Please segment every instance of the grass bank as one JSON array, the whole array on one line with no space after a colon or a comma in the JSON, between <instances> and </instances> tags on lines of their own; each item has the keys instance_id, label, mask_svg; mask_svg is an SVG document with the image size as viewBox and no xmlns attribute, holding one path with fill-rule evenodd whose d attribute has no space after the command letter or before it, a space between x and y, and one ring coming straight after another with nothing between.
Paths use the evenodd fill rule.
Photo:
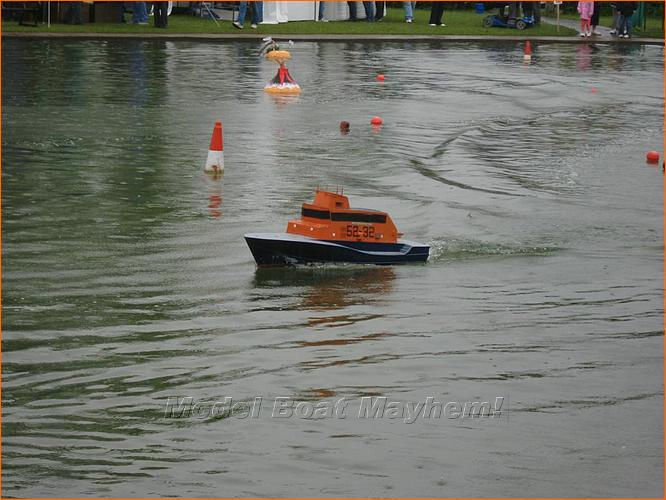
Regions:
<instances>
[{"instance_id":1,"label":"grass bank","mask_svg":"<svg viewBox=\"0 0 666 500\"><path fill-rule=\"evenodd\" d=\"M532 36L576 36L576 31L568 28L560 27L559 33L555 26L546 24L521 31L515 29L497 28L483 28L482 23L483 15L476 14L472 11L456 10L446 10L443 19L446 27L432 27L428 25L429 10L416 9L414 23L404 23L404 12L402 8L389 8L387 14L382 21L372 23L364 21L333 21L326 23L310 21L295 21L274 25L261 25L255 30L251 30L248 22L242 31L235 29L229 21L219 21L219 27L213 21L192 16L179 14L170 16L168 30L159 30L152 27L118 23L100 23L76 25L52 24L50 28L43 24L36 27L20 26L15 22L2 22L2 32L106 33L135 33L139 34L156 33L193 33L206 34L255 33L269 35L313 34L362 35L446 35L515 36L519 35Z\"/></svg>"}]
</instances>

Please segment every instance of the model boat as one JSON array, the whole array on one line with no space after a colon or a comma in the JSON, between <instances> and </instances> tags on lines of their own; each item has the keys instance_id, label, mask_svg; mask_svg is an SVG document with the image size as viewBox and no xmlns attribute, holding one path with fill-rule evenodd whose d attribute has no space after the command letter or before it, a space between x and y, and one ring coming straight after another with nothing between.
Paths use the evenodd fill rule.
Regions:
<instances>
[{"instance_id":1,"label":"model boat","mask_svg":"<svg viewBox=\"0 0 666 500\"><path fill-rule=\"evenodd\" d=\"M399 233L388 213L369 209L351 208L347 197L341 193L327 191L317 189L313 204L303 203L300 218L288 222L286 233L249 233L244 236L257 264L261 266L270 266L326 262L343 263L381 264L386 265L414 262L425 262L429 255L429 246L421 243L400 239L403 235Z\"/></svg>"}]
</instances>

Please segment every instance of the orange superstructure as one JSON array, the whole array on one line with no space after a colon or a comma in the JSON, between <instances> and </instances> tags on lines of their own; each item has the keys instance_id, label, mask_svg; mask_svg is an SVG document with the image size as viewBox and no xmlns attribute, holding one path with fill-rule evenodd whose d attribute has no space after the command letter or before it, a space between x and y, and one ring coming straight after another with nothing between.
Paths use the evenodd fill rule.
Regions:
<instances>
[{"instance_id":1,"label":"orange superstructure","mask_svg":"<svg viewBox=\"0 0 666 500\"><path fill-rule=\"evenodd\" d=\"M347 197L342 194L317 189L314 200L312 204L304 203L302 207L301 218L288 222L287 233L296 234L321 240L376 243L395 243L402 234L398 232L395 225L387 213L369 209L351 208Z\"/></svg>"}]
</instances>

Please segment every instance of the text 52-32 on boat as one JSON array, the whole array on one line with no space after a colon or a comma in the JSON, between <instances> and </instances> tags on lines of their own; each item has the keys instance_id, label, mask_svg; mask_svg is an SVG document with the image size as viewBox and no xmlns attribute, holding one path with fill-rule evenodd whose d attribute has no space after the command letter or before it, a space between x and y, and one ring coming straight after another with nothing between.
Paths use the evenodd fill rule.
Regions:
<instances>
[{"instance_id":1,"label":"text 52-32 on boat","mask_svg":"<svg viewBox=\"0 0 666 500\"><path fill-rule=\"evenodd\" d=\"M314 201L310 204L303 203L300 218L288 222L286 233L249 233L244 236L257 264L261 266L271 266L325 262L343 262L392 265L413 262L425 262L429 255L429 245L401 239L402 235L397 229L390 216L385 212L369 209L351 208L347 197L340 193L316 189Z\"/></svg>"}]
</instances>

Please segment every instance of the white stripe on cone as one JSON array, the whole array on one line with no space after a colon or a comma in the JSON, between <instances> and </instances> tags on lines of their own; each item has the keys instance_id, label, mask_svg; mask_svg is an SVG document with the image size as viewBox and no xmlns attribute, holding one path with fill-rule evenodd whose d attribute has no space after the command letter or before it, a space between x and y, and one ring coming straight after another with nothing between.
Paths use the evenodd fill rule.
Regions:
<instances>
[{"instance_id":1,"label":"white stripe on cone","mask_svg":"<svg viewBox=\"0 0 666 500\"><path fill-rule=\"evenodd\" d=\"M222 151L209 150L205 166L205 172L214 172L218 173L224 171L224 155Z\"/></svg>"}]
</instances>

